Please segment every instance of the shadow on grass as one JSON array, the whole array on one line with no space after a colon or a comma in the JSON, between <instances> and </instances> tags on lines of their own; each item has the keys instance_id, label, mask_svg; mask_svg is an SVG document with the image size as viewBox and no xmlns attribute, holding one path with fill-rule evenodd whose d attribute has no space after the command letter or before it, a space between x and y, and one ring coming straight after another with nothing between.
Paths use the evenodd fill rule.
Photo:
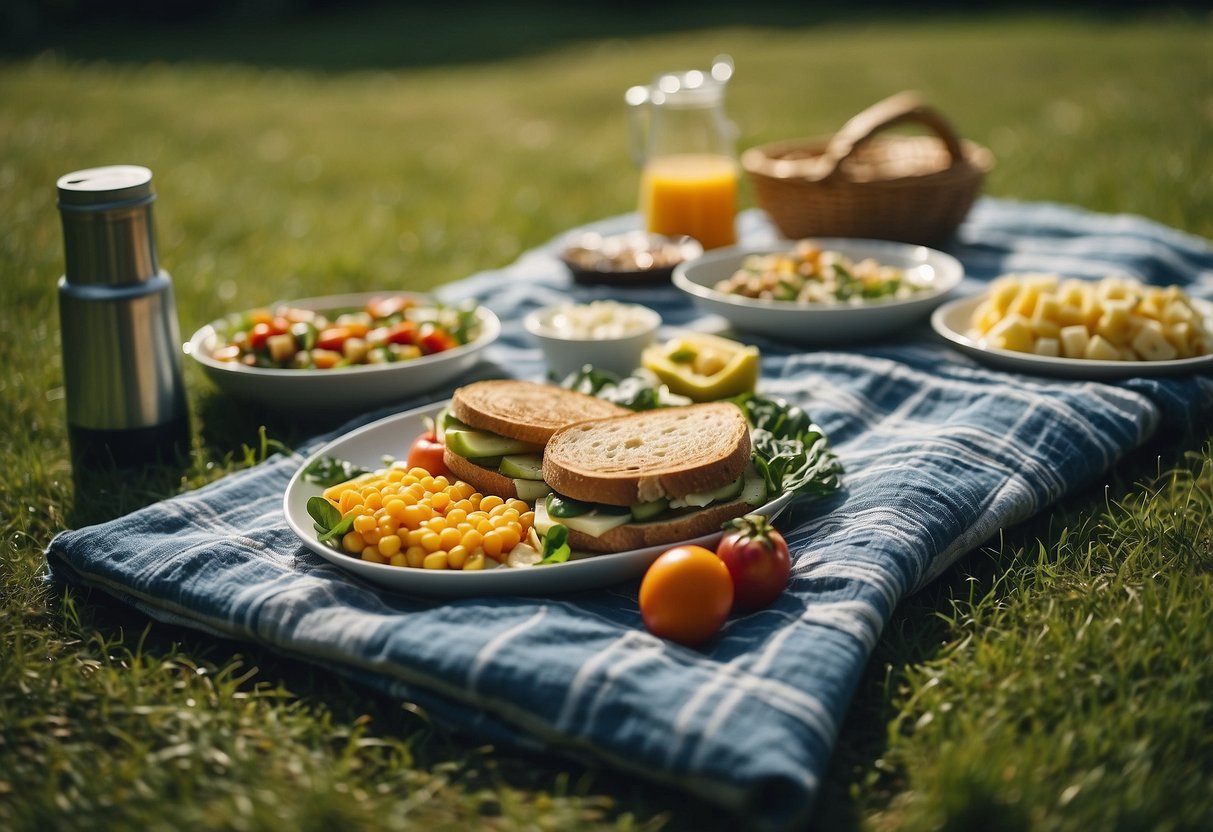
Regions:
<instances>
[{"instance_id":1,"label":"shadow on grass","mask_svg":"<svg viewBox=\"0 0 1213 832\"><path fill-rule=\"evenodd\" d=\"M817 0L771 0L752 4L703 0L695 3L622 0L576 3L534 0L505 4L476 0L457 0L442 4L403 4L372 0L342 3L312 0L158 4L132 0L102 4L74 3L47 4L32 0L9 0L0 11L0 51L19 56L51 50L70 60L128 63L168 62L237 64L342 71L482 63L533 55L582 43L726 27L805 27L848 22L921 22L925 19L1013 12L1056 12L1055 4L996 0L926 0L911 5L887 0L859 4ZM1203 8L1202 2L1172 2L1162 5L1136 0L1068 3L1064 13L1102 20L1143 13L1168 14Z\"/></svg>"}]
</instances>

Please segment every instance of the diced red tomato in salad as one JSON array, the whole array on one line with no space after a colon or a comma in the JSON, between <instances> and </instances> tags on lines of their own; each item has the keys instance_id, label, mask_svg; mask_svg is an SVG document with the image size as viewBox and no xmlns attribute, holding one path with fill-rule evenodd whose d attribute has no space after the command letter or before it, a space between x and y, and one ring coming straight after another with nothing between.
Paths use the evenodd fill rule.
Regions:
<instances>
[{"instance_id":1,"label":"diced red tomato in salad","mask_svg":"<svg viewBox=\"0 0 1213 832\"><path fill-rule=\"evenodd\" d=\"M479 321L474 306L445 307L439 304L422 303L410 296L396 295L373 299L360 309L342 309L323 312L287 306L254 310L228 319L226 327L217 325L220 336L211 354L216 360L238 362L249 366L283 369L329 369L358 364L388 363L415 359L454 348L475 339L479 334Z\"/></svg>"}]
</instances>

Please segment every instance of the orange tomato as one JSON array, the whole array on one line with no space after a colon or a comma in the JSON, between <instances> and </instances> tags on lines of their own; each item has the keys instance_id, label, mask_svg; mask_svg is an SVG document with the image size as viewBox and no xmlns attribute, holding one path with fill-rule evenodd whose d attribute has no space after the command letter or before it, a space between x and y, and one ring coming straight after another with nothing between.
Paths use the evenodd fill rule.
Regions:
<instances>
[{"instance_id":1,"label":"orange tomato","mask_svg":"<svg viewBox=\"0 0 1213 832\"><path fill-rule=\"evenodd\" d=\"M712 638L724 623L733 604L734 590L732 578L723 561L711 550L695 545L674 547L660 555L648 569L641 583L639 594L640 611L646 627L655 635L692 647L700 646Z\"/></svg>"}]
</instances>

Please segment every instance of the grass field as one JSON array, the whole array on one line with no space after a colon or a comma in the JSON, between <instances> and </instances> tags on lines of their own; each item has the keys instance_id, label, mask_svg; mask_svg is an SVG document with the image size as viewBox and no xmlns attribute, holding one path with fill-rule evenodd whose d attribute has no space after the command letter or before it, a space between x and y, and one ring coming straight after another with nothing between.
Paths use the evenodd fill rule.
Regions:
<instances>
[{"instance_id":1,"label":"grass field","mask_svg":"<svg viewBox=\"0 0 1213 832\"><path fill-rule=\"evenodd\" d=\"M278 48L279 67L201 48L199 35L144 33L122 58L81 47L0 62L0 365L5 414L0 456L0 828L197 829L725 829L737 824L695 801L600 769L478 746L435 727L417 707L383 700L257 650L156 623L96 592L50 589L42 580L42 549L57 530L110 517L256 462L274 442L296 443L319 425L235 406L186 368L198 446L184 477L157 472L76 486L67 460L55 288L63 261L53 182L63 172L103 163L144 163L156 172L161 263L174 274L184 332L226 312L284 298L387 288L426 289L508 261L571 226L634 208L637 175L629 160L621 92L663 69L701 65L726 50L738 64L728 103L742 145L830 131L863 106L898 89L916 88L998 157L988 193L1141 215L1213 239L1213 25L1207 17L1098 20L1023 16L785 26L723 25L692 31L562 39L557 26L508 56L438 63L392 59L390 33L410 23L377 11L363 61L343 59L327 70ZM1213 827L1213 431L1195 424L1187 435L1142 450L1084 493L978 551L896 611L860 687L817 809L820 828L906 829L1179 830ZM323 43L328 19L290 29L296 43ZM427 20L436 39L458 37L453 23Z\"/></svg>"}]
</instances>

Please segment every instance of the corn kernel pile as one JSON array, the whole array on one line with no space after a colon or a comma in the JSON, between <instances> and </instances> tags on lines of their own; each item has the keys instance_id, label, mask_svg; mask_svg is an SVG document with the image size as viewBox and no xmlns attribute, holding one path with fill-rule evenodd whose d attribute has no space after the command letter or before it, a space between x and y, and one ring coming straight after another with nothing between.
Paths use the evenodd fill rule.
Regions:
<instances>
[{"instance_id":1,"label":"corn kernel pile","mask_svg":"<svg viewBox=\"0 0 1213 832\"><path fill-rule=\"evenodd\" d=\"M973 332L986 346L1045 356L1102 360L1153 361L1189 358L1213 353L1213 332L1182 290L1178 286L1161 287L1147 286L1129 277L1109 276L1097 282L1069 279L1063 280L1049 273L999 276L991 285L988 297L974 311L970 323Z\"/></svg>"},{"instance_id":2,"label":"corn kernel pile","mask_svg":"<svg viewBox=\"0 0 1213 832\"><path fill-rule=\"evenodd\" d=\"M354 515L352 529L340 540L343 551L371 562L430 569L478 570L504 562L518 543L532 540L533 512L528 504L520 500L481 495L468 483L432 476L422 468L393 467L378 473L365 475L326 489L322 495L346 517Z\"/></svg>"}]
</instances>

